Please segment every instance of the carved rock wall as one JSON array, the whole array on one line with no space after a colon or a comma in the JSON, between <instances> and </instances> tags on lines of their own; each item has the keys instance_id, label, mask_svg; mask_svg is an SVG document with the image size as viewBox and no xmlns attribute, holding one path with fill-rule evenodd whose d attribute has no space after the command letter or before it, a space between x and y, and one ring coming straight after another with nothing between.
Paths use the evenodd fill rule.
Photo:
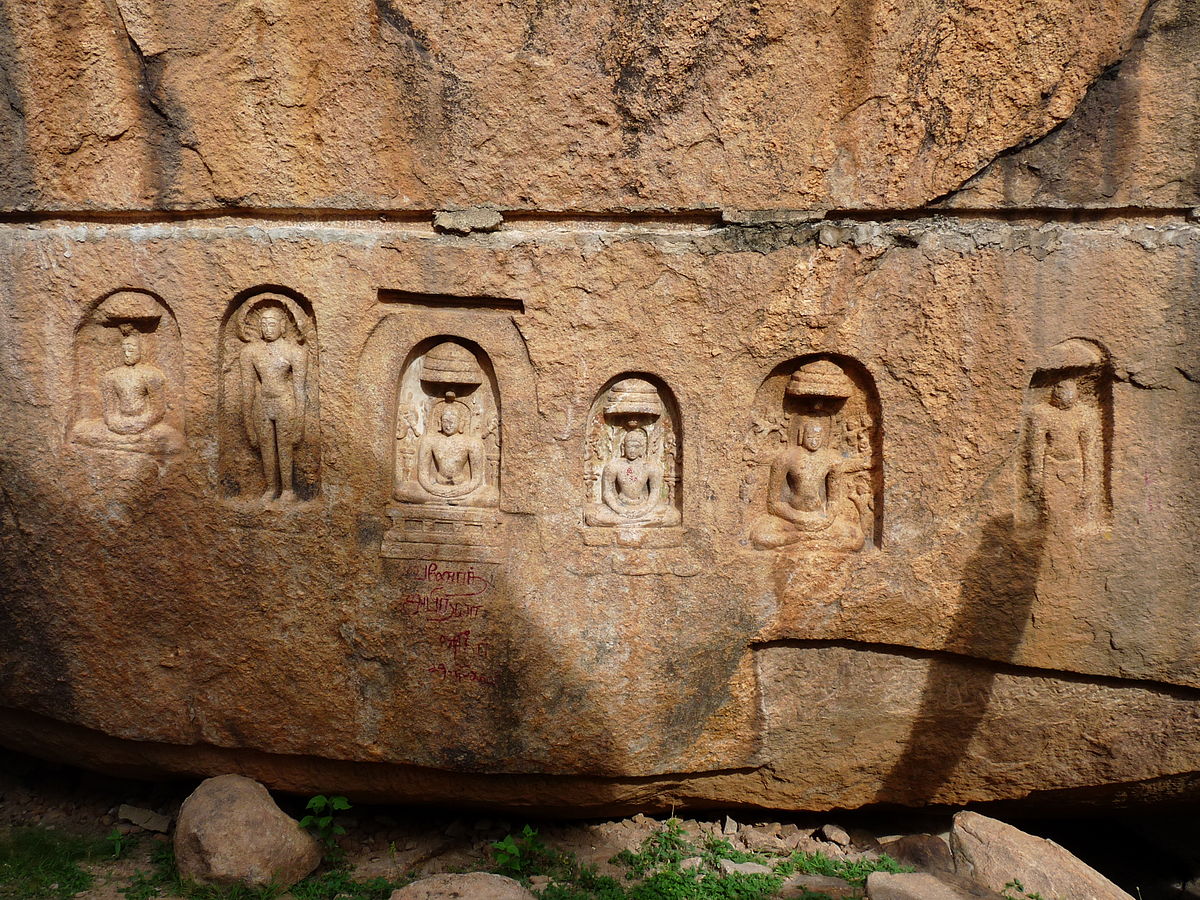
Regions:
<instances>
[{"instance_id":1,"label":"carved rock wall","mask_svg":"<svg viewBox=\"0 0 1200 900\"><path fill-rule=\"evenodd\" d=\"M1196 77L1162 48L1195 41L1196 4L889 4L824 13L788 3L589 7L396 4L327 7L242 2L208 10L123 1L27 12L0 5L0 40L8 42L4 220L0 225L0 488L0 741L116 771L244 772L280 788L597 811L684 803L809 808L963 802L1105 788L1193 795L1200 764L1200 570L1194 511L1200 504L1200 316L1193 148L1152 137L1179 133L1197 110L1144 80ZM1078 158L1102 167L1115 183L1051 178L1036 160L1068 135ZM1158 146L1153 165L1112 168L1102 155L1110 132L1093 125L1111 94L1121 146ZM455 235L433 226L431 210L480 203L503 210L481 231ZM995 187L1021 159L1022 190ZM1076 215L1058 206L1140 206ZM120 356L135 328L142 362Z\"/></svg>"}]
</instances>

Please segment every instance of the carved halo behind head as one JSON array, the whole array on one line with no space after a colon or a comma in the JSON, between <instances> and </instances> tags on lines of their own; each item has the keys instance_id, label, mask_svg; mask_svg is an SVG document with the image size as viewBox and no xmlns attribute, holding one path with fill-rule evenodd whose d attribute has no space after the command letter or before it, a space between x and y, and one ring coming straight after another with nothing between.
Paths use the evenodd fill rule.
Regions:
<instances>
[{"instance_id":1,"label":"carved halo behind head","mask_svg":"<svg viewBox=\"0 0 1200 900\"><path fill-rule=\"evenodd\" d=\"M274 293L265 293L254 296L242 304L235 313L235 326L238 337L244 342L248 343L258 339L260 335L258 323L262 313L268 308L280 310L283 314L285 333L290 330L292 337L299 343L303 343L307 340L310 327L309 319L297 302L286 295Z\"/></svg>"}]
</instances>

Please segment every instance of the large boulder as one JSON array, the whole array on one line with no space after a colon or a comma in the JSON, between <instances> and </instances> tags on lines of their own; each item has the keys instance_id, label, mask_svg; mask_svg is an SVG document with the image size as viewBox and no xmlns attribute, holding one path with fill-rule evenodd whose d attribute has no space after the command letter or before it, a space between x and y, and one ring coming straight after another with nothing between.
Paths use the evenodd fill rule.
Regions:
<instances>
[{"instance_id":1,"label":"large boulder","mask_svg":"<svg viewBox=\"0 0 1200 900\"><path fill-rule=\"evenodd\" d=\"M1131 896L1055 842L1028 834L1006 823L972 812L963 811L955 816L950 838L959 873L996 890L1002 890L1009 882L1019 881L1024 892L1040 894L1046 898L1061 898L1073 900L1134 900Z\"/></svg>"},{"instance_id":2,"label":"large boulder","mask_svg":"<svg viewBox=\"0 0 1200 900\"><path fill-rule=\"evenodd\" d=\"M389 900L534 900L534 895L513 879L490 873L474 872L463 874L439 874L420 879L393 892Z\"/></svg>"},{"instance_id":3,"label":"large boulder","mask_svg":"<svg viewBox=\"0 0 1200 900\"><path fill-rule=\"evenodd\" d=\"M817 809L1078 797L1199 796L1200 582L1200 352L1198 175L1200 0L911 0L907 2L414 0L0 1L0 457L0 743L118 773L248 774L274 789L584 815L685 805Z\"/></svg>"},{"instance_id":4,"label":"large boulder","mask_svg":"<svg viewBox=\"0 0 1200 900\"><path fill-rule=\"evenodd\" d=\"M271 884L288 888L315 869L320 862L321 852L317 842L275 804L265 787L251 779L233 774L206 779L184 802L179 813L174 840L176 860L181 876L201 883L258 888Z\"/></svg>"},{"instance_id":5,"label":"large boulder","mask_svg":"<svg viewBox=\"0 0 1200 900\"><path fill-rule=\"evenodd\" d=\"M866 888L868 900L1003 900L1002 895L962 879L942 879L928 873L897 873L873 872L868 876Z\"/></svg>"}]
</instances>

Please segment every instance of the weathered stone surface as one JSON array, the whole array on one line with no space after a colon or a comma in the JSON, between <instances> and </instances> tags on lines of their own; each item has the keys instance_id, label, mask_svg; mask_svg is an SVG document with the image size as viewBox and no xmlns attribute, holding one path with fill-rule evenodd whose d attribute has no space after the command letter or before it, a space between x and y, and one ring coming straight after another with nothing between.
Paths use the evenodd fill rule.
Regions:
<instances>
[{"instance_id":1,"label":"weathered stone surface","mask_svg":"<svg viewBox=\"0 0 1200 900\"><path fill-rule=\"evenodd\" d=\"M1197 136L1200 130L1200 56L1194 50L1200 43L1200 3L1195 0L1161 0L1148 6L1130 51L1121 62L1092 83L1080 105L1068 121L1029 146L996 159L944 202L948 206L965 208L996 207L1174 208L1194 206L1200 201L1200 172L1197 168Z\"/></svg>"},{"instance_id":2,"label":"weathered stone surface","mask_svg":"<svg viewBox=\"0 0 1200 900\"><path fill-rule=\"evenodd\" d=\"M1028 834L1000 821L973 812L961 812L955 815L950 840L959 873L1000 891L1009 881L1019 880L1026 892L1040 894L1045 897L1078 898L1082 900L1133 900L1130 895L1056 843Z\"/></svg>"},{"instance_id":3,"label":"weathered stone surface","mask_svg":"<svg viewBox=\"0 0 1200 900\"><path fill-rule=\"evenodd\" d=\"M823 894L835 900L842 898L855 898L861 896L861 889L842 879L828 876L812 875L798 875L786 879L781 885L777 896L783 900L790 900L807 896L812 893Z\"/></svg>"},{"instance_id":4,"label":"weathered stone surface","mask_svg":"<svg viewBox=\"0 0 1200 900\"><path fill-rule=\"evenodd\" d=\"M955 871L954 859L947 843L938 836L927 834L914 834L903 836L896 840L884 843L881 850L901 863L932 874L950 873Z\"/></svg>"},{"instance_id":5,"label":"weathered stone surface","mask_svg":"<svg viewBox=\"0 0 1200 900\"><path fill-rule=\"evenodd\" d=\"M91 1L0 16L7 104L0 104L0 584L0 742L121 772L248 773L279 789L593 812L722 803L817 809L1041 797L1200 796L1200 561L1195 512L1200 506L1200 326L1195 133L1195 0L880 4L853 10L794 2L562 5L535 3L156 4ZM1104 215L1028 209L1117 206Z\"/></svg>"},{"instance_id":6,"label":"weathered stone surface","mask_svg":"<svg viewBox=\"0 0 1200 900\"><path fill-rule=\"evenodd\" d=\"M1048 0L1000 5L957 2L877 3L865 9L778 0L750 5L721 0L646 5L620 0L578 7L493 1L447 6L414 0L342 0L318 5L198 2L183 7L130 0L108 5L97 0L29 11L8 0L1 35L8 102L0 112L3 206L51 209L185 209L201 207L422 210L491 205L500 209L824 208L917 206L951 191L1002 151L1041 136L1071 113L1091 83L1130 47L1146 0Z\"/></svg>"},{"instance_id":7,"label":"weathered stone surface","mask_svg":"<svg viewBox=\"0 0 1200 900\"><path fill-rule=\"evenodd\" d=\"M959 880L954 883L949 883L927 873L910 873L896 874L881 872L872 872L867 879L867 900L976 900L1002 900L1001 895L982 887Z\"/></svg>"},{"instance_id":8,"label":"weathered stone surface","mask_svg":"<svg viewBox=\"0 0 1200 900\"><path fill-rule=\"evenodd\" d=\"M851 839L849 833L844 829L839 826L832 824L825 824L818 831L818 835L823 839L841 847L848 847L851 843Z\"/></svg>"},{"instance_id":9,"label":"weathered stone surface","mask_svg":"<svg viewBox=\"0 0 1200 900\"><path fill-rule=\"evenodd\" d=\"M65 754L212 774L232 767L220 749L257 751L238 767L273 785L308 792L343 788L400 797L457 796L536 804L667 804L700 789L711 798L817 808L878 802L953 803L1162 778L1197 771L1196 633L1177 624L1197 619L1196 479L1183 477L1200 444L1195 408L1200 358L1191 281L1200 228L1180 221L1161 228L1118 222L1076 227L922 220L881 225L576 233L555 225L457 239L388 225L207 223L8 226L0 234L6 290L3 468L5 472L2 704L137 742L137 752L12 721L23 747L82 741ZM414 343L455 334L486 351L495 372L502 443L497 518L507 527L504 556L463 560L461 549L415 546L425 562L381 556L395 525L397 391ZM815 554L802 542L767 551L750 545L779 435L755 431L777 414L789 366L815 352L858 360L873 382L883 423L879 546ZM1033 378L1054 346L1080 334L1103 341L1112 361L1109 495L1095 533L1025 523ZM657 376L671 416L679 415L680 528L585 527L587 430L604 425L606 385L625 371ZM142 315L160 315L155 349L188 442L176 455L93 450L66 440L94 378L119 363L108 344L75 345L99 298L130 284L155 292ZM304 300L287 315L312 327L301 347L307 370L304 438L295 448L298 502L263 501L262 453L250 445L238 398L242 341L235 316L279 281ZM441 600L440 574L474 567L481 603ZM549 775L637 777L713 773L685 785L541 780ZM444 780L443 772L527 774L535 788ZM766 760L787 777L764 783L755 772Z\"/></svg>"},{"instance_id":10,"label":"weathered stone surface","mask_svg":"<svg viewBox=\"0 0 1200 900\"><path fill-rule=\"evenodd\" d=\"M420 879L393 892L389 900L532 900L534 895L512 879L489 873L473 872L475 873L435 875Z\"/></svg>"},{"instance_id":11,"label":"weathered stone surface","mask_svg":"<svg viewBox=\"0 0 1200 900\"><path fill-rule=\"evenodd\" d=\"M122 821L129 822L147 830L166 834L169 830L171 822L170 817L154 811L125 804L121 804L117 812L117 818Z\"/></svg>"},{"instance_id":12,"label":"weathered stone surface","mask_svg":"<svg viewBox=\"0 0 1200 900\"><path fill-rule=\"evenodd\" d=\"M270 884L287 888L316 868L321 858L320 850L314 839L277 807L264 787L251 779L236 775L224 775L205 780L187 799L181 807L174 838L175 855L180 875L199 882L227 886L263 887Z\"/></svg>"},{"instance_id":13,"label":"weathered stone surface","mask_svg":"<svg viewBox=\"0 0 1200 900\"><path fill-rule=\"evenodd\" d=\"M495 210L479 209L439 211L434 215L434 227L441 232L465 235L475 232L490 232L498 230L503 221L502 215Z\"/></svg>"},{"instance_id":14,"label":"weathered stone surface","mask_svg":"<svg viewBox=\"0 0 1200 900\"><path fill-rule=\"evenodd\" d=\"M772 870L769 866L753 862L737 862L726 859L719 860L720 871L724 874L741 874L745 875L762 874L764 875L771 874Z\"/></svg>"}]
</instances>

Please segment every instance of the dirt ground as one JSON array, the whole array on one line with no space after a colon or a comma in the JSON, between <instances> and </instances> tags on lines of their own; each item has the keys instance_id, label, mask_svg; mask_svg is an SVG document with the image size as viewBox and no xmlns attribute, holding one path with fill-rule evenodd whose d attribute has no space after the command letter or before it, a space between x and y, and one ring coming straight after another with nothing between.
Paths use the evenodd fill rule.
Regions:
<instances>
[{"instance_id":1,"label":"dirt ground","mask_svg":"<svg viewBox=\"0 0 1200 900\"><path fill-rule=\"evenodd\" d=\"M635 849L667 818L639 815L620 820L550 821L472 811L358 804L339 819L347 832L340 842L355 878L400 878L407 873L426 874L482 868L491 843L532 824L545 844L574 852L581 862L595 864L603 874L619 875L622 871L608 861L623 849ZM0 830L15 826L43 826L101 839L116 829L132 836L130 851L120 859L90 864L94 886L77 896L86 900L124 900L120 891L138 871L151 872L153 851L169 838L123 821L118 814L123 803L173 818L197 781L146 782L113 778L0 749ZM1020 820L1010 815L1001 818L1059 842L1143 900L1200 897L1200 886L1185 891L1185 885L1200 874L1200 819L1193 809L1144 810ZM804 833L833 822L857 834L886 840L891 835L947 832L954 810L797 814L742 810L679 815L686 830L701 840L705 834L723 834L736 844L754 840L750 831L769 832L780 824L795 825ZM300 818L306 798L281 795L275 799L290 814Z\"/></svg>"}]
</instances>

